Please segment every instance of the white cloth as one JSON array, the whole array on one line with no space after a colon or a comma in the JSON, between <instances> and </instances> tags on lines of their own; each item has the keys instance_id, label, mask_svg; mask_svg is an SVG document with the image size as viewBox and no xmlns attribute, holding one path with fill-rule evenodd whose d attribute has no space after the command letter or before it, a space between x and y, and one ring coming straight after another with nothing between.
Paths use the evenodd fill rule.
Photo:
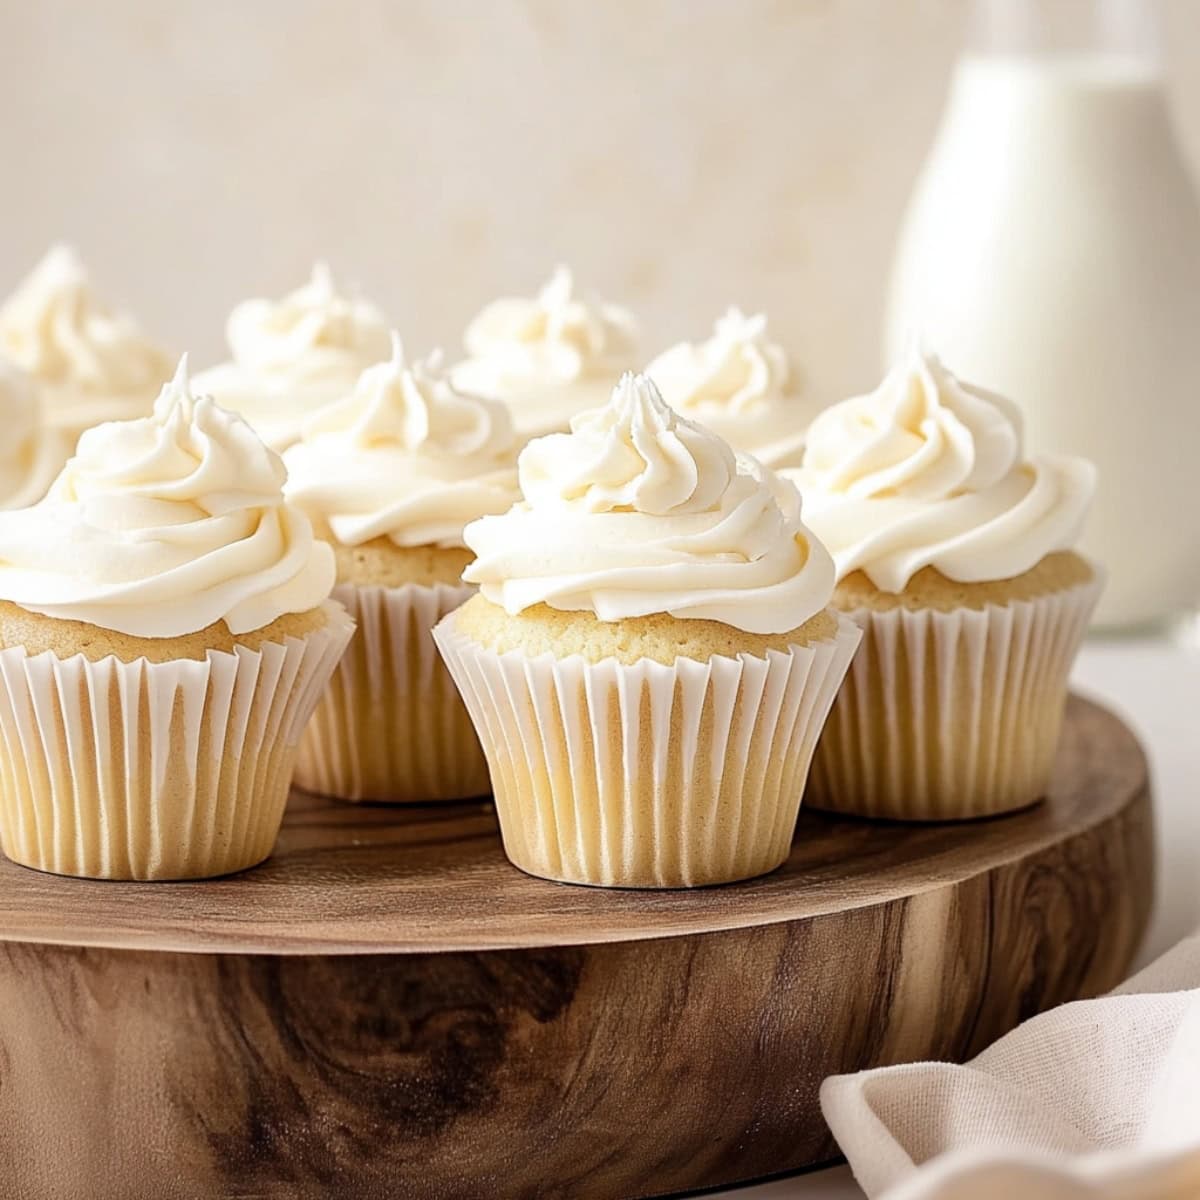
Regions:
<instances>
[{"instance_id":1,"label":"white cloth","mask_svg":"<svg viewBox=\"0 0 1200 1200\"><path fill-rule=\"evenodd\" d=\"M1063 1005L1026 1022L967 1064L917 1063L828 1078L820 1091L823 1112L860 1185L872 1200L1173 1200L1200 1198L1200 934L1199 930L1106 997Z\"/></svg>"}]
</instances>

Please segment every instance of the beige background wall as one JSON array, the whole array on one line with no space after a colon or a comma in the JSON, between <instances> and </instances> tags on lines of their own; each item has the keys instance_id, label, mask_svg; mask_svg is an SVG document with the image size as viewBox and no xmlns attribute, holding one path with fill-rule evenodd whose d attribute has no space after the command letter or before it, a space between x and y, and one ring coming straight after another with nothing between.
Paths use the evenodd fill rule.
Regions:
<instances>
[{"instance_id":1,"label":"beige background wall","mask_svg":"<svg viewBox=\"0 0 1200 1200\"><path fill-rule=\"evenodd\" d=\"M275 293L300 280L319 255L385 305L413 346L456 341L467 316L497 292L532 289L559 258L610 297L630 303L644 319L648 353L681 334L700 332L729 301L767 310L822 398L870 383L876 371L880 290L903 202L934 127L966 12L963 0L365 0L103 0L0 0L0 153L4 231L0 239L0 288L7 289L52 239L74 240L107 292L128 302L165 340L205 362L220 354L223 314L244 294ZM1168 0L1164 7L1180 125L1192 160L1200 158L1199 2Z\"/></svg>"}]
</instances>

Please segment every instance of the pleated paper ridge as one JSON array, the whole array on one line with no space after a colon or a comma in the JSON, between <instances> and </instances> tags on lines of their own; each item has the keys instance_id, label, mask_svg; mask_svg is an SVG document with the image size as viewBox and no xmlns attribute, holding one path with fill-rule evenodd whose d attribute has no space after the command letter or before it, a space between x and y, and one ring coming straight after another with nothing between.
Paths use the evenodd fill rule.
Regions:
<instances>
[{"instance_id":1,"label":"pleated paper ridge","mask_svg":"<svg viewBox=\"0 0 1200 1200\"><path fill-rule=\"evenodd\" d=\"M339 605L327 604L328 621L321 629L255 650L209 651L206 659L155 663L142 659L127 664L112 656L93 663L80 654L63 660L48 651L31 657L19 647L0 650L0 843L10 860L57 874L114 879L184 879L224 874L256 864L269 855L280 826L300 736L353 629Z\"/></svg>"},{"instance_id":2,"label":"pleated paper ridge","mask_svg":"<svg viewBox=\"0 0 1200 1200\"><path fill-rule=\"evenodd\" d=\"M708 662L679 659L672 667L648 660L635 664L494 652L457 633L451 616L438 625L434 635L476 725L489 765L505 850L512 862L528 873L555 880L597 885L648 888L688 887L747 878L773 870L788 856L810 760L821 728L859 640L858 627L842 619L834 639L765 656L715 657Z\"/></svg>"},{"instance_id":3,"label":"pleated paper ridge","mask_svg":"<svg viewBox=\"0 0 1200 1200\"><path fill-rule=\"evenodd\" d=\"M856 610L847 614L864 630L863 642L828 719L812 765L808 803L826 810L884 819L927 821L982 817L1026 807L1045 795L1053 768L1071 668L1104 581L1098 577L1089 583L1036 598L977 610Z\"/></svg>"},{"instance_id":4,"label":"pleated paper ridge","mask_svg":"<svg viewBox=\"0 0 1200 1200\"><path fill-rule=\"evenodd\" d=\"M349 801L419 802L463 799L487 794L490 789L486 761L464 704L436 649L431 633L436 622L468 600L475 590L468 586L406 584L396 588L341 584L332 593L357 621L357 630L320 703L303 739L296 769L296 783L305 789Z\"/></svg>"}]
</instances>

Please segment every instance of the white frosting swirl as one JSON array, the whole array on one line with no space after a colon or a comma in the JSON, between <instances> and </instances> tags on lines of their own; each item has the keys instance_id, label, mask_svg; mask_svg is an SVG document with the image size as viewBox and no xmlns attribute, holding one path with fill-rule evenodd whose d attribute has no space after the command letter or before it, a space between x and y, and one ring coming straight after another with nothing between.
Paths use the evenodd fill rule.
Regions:
<instances>
[{"instance_id":1,"label":"white frosting swirl","mask_svg":"<svg viewBox=\"0 0 1200 1200\"><path fill-rule=\"evenodd\" d=\"M302 441L285 452L289 499L328 526L337 541L352 546L384 535L400 546L430 545L463 547L463 525L483 515L505 512L517 497L515 441L510 418L503 403L464 394L451 385L438 355L407 364L399 337L394 334L391 359L364 372L351 396L317 411L306 424Z\"/></svg>"},{"instance_id":2,"label":"white frosting swirl","mask_svg":"<svg viewBox=\"0 0 1200 1200\"><path fill-rule=\"evenodd\" d=\"M1003 580L1026 572L1051 552L1070 549L1078 539L1095 487L1095 468L1084 459L1047 455L1024 459L1020 411L1007 399L959 381L934 357L913 346L873 393L844 401L822 412L810 426L802 469L792 475L806 497L806 518L834 555L840 578L861 569L879 589L899 593L919 570L930 566L959 583Z\"/></svg>"},{"instance_id":3,"label":"white frosting swirl","mask_svg":"<svg viewBox=\"0 0 1200 1200\"><path fill-rule=\"evenodd\" d=\"M799 382L784 348L768 339L766 315L745 316L738 308L730 308L715 324L712 338L700 343L680 343L657 356L646 369L668 403L679 412L715 431L735 448L753 454L768 467L799 466L806 426L799 406Z\"/></svg>"},{"instance_id":4,"label":"white frosting swirl","mask_svg":"<svg viewBox=\"0 0 1200 1200\"><path fill-rule=\"evenodd\" d=\"M173 380L164 387L149 418L100 425L88 431L44 500L29 508L0 514L0 596L31 611L143 637L172 637L197 632L222 619L234 635L263 627L284 614L312 609L327 597L335 580L332 548L314 539L309 519L281 497L285 471L279 457L265 447L246 424L205 397L194 398L188 384L185 355Z\"/></svg>"},{"instance_id":5,"label":"white frosting swirl","mask_svg":"<svg viewBox=\"0 0 1200 1200\"><path fill-rule=\"evenodd\" d=\"M469 357L455 368L455 382L466 390L509 402L518 431L528 436L565 429L571 417L586 408L605 403L619 375L634 365L636 350L636 325L629 311L594 297L580 296L569 269L561 265L534 298L502 298L488 305L469 325L463 340Z\"/></svg>"},{"instance_id":6,"label":"white frosting swirl","mask_svg":"<svg viewBox=\"0 0 1200 1200\"><path fill-rule=\"evenodd\" d=\"M35 377L42 385L46 420L73 437L85 428L102 421L139 416L149 412L155 395L171 371L172 362L163 350L147 340L131 316L111 311L94 296L86 269L72 248L54 246L0 309L0 351Z\"/></svg>"},{"instance_id":7,"label":"white frosting swirl","mask_svg":"<svg viewBox=\"0 0 1200 1200\"><path fill-rule=\"evenodd\" d=\"M68 455L66 436L45 426L37 383L30 375L8 359L0 356L0 492L0 508L22 508L41 499Z\"/></svg>"},{"instance_id":8,"label":"white frosting swirl","mask_svg":"<svg viewBox=\"0 0 1200 1200\"><path fill-rule=\"evenodd\" d=\"M519 471L524 500L503 516L486 517L467 527L464 540L478 557L463 574L488 599L514 614L540 602L562 610L588 610L605 622L665 612L677 618L713 619L752 633L783 633L798 627L825 607L833 591L833 563L801 522L799 493L751 458L740 459L718 436L686 420L667 406L648 377L626 374L618 384L607 407L576 416L570 432L530 442L520 457Z\"/></svg>"},{"instance_id":9,"label":"white frosting swirl","mask_svg":"<svg viewBox=\"0 0 1200 1200\"><path fill-rule=\"evenodd\" d=\"M194 386L215 396L221 404L245 417L269 445L280 450L298 439L306 417L323 405L348 395L364 369L386 358L389 351L388 327L382 315L371 303L339 292L328 266L318 262L308 283L277 300L249 299L234 307L225 329L233 360L198 374Z\"/></svg>"}]
</instances>

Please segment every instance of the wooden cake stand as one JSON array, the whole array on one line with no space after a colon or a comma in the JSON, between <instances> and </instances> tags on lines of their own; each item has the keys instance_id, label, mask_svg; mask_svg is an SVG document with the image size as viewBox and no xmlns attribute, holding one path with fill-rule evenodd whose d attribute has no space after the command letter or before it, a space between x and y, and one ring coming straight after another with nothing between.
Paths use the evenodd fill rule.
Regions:
<instances>
[{"instance_id":1,"label":"wooden cake stand","mask_svg":"<svg viewBox=\"0 0 1200 1200\"><path fill-rule=\"evenodd\" d=\"M52 878L5 863L0 868L0 1160L5 1200L203 1200L228 1197L288 1200L480 1200L533 1197L616 1200L728 1183L831 1159L836 1153L816 1102L825 1075L920 1058L964 1059L1042 1008L1109 989L1125 973L1147 918L1152 889L1152 839L1146 761L1132 734L1110 713L1073 698L1049 801L1018 815L965 825L899 826L803 814L789 863L764 880L693 892L603 891L539 882L506 864L489 804L386 809L295 797L274 858L233 879L187 884L117 884Z\"/></svg>"}]
</instances>

